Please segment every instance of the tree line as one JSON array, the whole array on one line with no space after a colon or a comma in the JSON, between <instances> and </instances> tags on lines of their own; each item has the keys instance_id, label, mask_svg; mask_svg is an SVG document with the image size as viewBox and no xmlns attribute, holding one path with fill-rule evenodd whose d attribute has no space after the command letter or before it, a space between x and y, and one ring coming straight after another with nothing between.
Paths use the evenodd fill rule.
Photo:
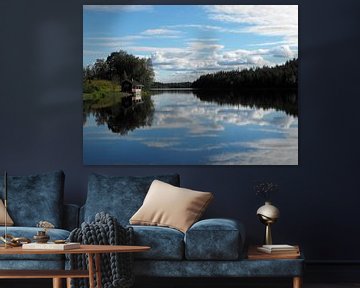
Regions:
<instances>
[{"instance_id":1,"label":"tree line","mask_svg":"<svg viewBox=\"0 0 360 288\"><path fill-rule=\"evenodd\" d=\"M113 52L105 59L97 59L93 65L89 65L83 68L83 79L90 81L94 79L105 80L109 80L118 83L126 79L133 79L138 81L144 85L146 89L153 88L193 88L207 90L211 90L234 91L250 89L277 89L281 88L290 89L296 89L298 82L298 59L291 60L282 65L271 67L266 66L241 70L223 71L203 75L193 82L169 83L154 82L154 72L151 60L150 58L142 58L129 54L121 49L119 52Z\"/></svg>"},{"instance_id":2,"label":"tree line","mask_svg":"<svg viewBox=\"0 0 360 288\"><path fill-rule=\"evenodd\" d=\"M170 88L180 88L178 89L185 88L191 88L192 86L192 82L181 82L167 83L157 82L153 82L151 88L159 88L163 89Z\"/></svg>"},{"instance_id":3,"label":"tree line","mask_svg":"<svg viewBox=\"0 0 360 288\"><path fill-rule=\"evenodd\" d=\"M282 65L278 65L273 67L269 67L265 66L260 68L253 68L242 70L222 71L201 76L191 84L193 88L208 90L216 90L231 91L251 89L278 89L282 88L289 89L296 89L298 82L298 59L293 59Z\"/></svg>"},{"instance_id":4,"label":"tree line","mask_svg":"<svg viewBox=\"0 0 360 288\"><path fill-rule=\"evenodd\" d=\"M108 80L116 82L120 82L126 79L133 79L138 81L143 84L146 89L150 87L154 79L154 72L151 60L150 58L143 58L137 57L126 52L122 50L118 52L113 52L105 59L97 59L93 65L89 65L83 68L83 77L84 81L90 81L94 79L103 80Z\"/></svg>"}]
</instances>

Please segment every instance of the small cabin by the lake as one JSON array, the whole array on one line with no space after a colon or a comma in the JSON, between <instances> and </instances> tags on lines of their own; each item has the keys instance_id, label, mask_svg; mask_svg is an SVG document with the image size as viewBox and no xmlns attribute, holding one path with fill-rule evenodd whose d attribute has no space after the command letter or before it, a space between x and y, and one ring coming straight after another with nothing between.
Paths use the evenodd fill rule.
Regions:
<instances>
[{"instance_id":1,"label":"small cabin by the lake","mask_svg":"<svg viewBox=\"0 0 360 288\"><path fill-rule=\"evenodd\" d=\"M134 80L130 81L131 80L125 80L121 82L121 91L127 93L131 93L136 95L140 95L143 87L145 85L143 85L138 82Z\"/></svg>"}]
</instances>

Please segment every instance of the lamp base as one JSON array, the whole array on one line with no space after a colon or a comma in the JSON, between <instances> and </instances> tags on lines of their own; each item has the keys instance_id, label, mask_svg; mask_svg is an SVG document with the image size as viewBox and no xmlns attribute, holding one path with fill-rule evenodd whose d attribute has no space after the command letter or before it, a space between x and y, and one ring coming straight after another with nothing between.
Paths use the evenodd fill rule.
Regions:
<instances>
[{"instance_id":1,"label":"lamp base","mask_svg":"<svg viewBox=\"0 0 360 288\"><path fill-rule=\"evenodd\" d=\"M267 245L272 245L272 238L271 229L271 225L269 222L267 225L266 223L265 232L265 236L264 243Z\"/></svg>"}]
</instances>

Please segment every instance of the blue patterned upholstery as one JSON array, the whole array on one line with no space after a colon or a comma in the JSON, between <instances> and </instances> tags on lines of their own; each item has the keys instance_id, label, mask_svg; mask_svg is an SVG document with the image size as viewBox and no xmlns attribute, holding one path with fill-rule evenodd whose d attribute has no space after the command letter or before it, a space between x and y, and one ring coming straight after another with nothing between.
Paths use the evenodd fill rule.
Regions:
<instances>
[{"instance_id":1,"label":"blue patterned upholstery","mask_svg":"<svg viewBox=\"0 0 360 288\"><path fill-rule=\"evenodd\" d=\"M166 175L156 176L134 177L129 176L125 177L117 176L108 176L96 174L92 174L89 176L88 187L88 192L86 202L84 206L84 221L89 222L93 221L95 214L100 212L104 212L108 213L116 218L120 224L124 226L128 225L130 217L139 209L142 204L146 194L153 180L157 179L164 182L177 186L179 186L179 175Z\"/></svg>"},{"instance_id":2,"label":"blue patterned upholstery","mask_svg":"<svg viewBox=\"0 0 360 288\"><path fill-rule=\"evenodd\" d=\"M22 226L35 227L38 222L42 220L48 221L55 225L57 228L62 227L63 205L64 177L64 173L61 171L57 171L47 173L29 176L8 176L8 211L16 226ZM4 199L3 185L0 185L0 194ZM0 176L0 183L3 183L3 176Z\"/></svg>"},{"instance_id":3,"label":"blue patterned upholstery","mask_svg":"<svg viewBox=\"0 0 360 288\"><path fill-rule=\"evenodd\" d=\"M134 253L135 259L141 259L164 260L182 260L184 257L184 234L181 232L175 229L165 227L151 226L141 226L133 225L134 233L134 241L136 245L150 246L151 250L146 252L138 253Z\"/></svg>"},{"instance_id":4,"label":"blue patterned upholstery","mask_svg":"<svg viewBox=\"0 0 360 288\"><path fill-rule=\"evenodd\" d=\"M7 232L15 237L26 237L30 239L41 229L35 227L38 222L44 220L51 222L57 229L50 229L48 232L51 240L62 239L67 239L70 232L61 228L71 229L78 225L78 206L74 205L63 205L64 181L64 173L60 171L51 172L28 176L8 176L8 212L15 223L13 227L8 227ZM0 269L63 269L65 259L64 255L0 255ZM3 184L0 184L0 196L4 198ZM4 227L0 227L0 235L5 234ZM0 176L0 183L3 183L3 176Z\"/></svg>"},{"instance_id":5,"label":"blue patterned upholstery","mask_svg":"<svg viewBox=\"0 0 360 288\"><path fill-rule=\"evenodd\" d=\"M188 260L234 260L238 259L243 247L243 245L245 238L245 230L242 224L234 220L228 219L218 219L208 219L197 222L186 232L185 239L185 258Z\"/></svg>"},{"instance_id":6,"label":"blue patterned upholstery","mask_svg":"<svg viewBox=\"0 0 360 288\"><path fill-rule=\"evenodd\" d=\"M0 270L35 270L33 269L42 270L59 270L64 269L64 260L44 260L41 258L37 258L41 260L10 260L0 261ZM43 255L37 255L40 256L45 256Z\"/></svg>"},{"instance_id":7,"label":"blue patterned upholstery","mask_svg":"<svg viewBox=\"0 0 360 288\"><path fill-rule=\"evenodd\" d=\"M213 260L205 261L142 261L135 261L135 275L138 276L174 277L288 277L301 276L303 271L303 259L275 260L252 260L240 259L242 260L228 261L217 261Z\"/></svg>"}]
</instances>

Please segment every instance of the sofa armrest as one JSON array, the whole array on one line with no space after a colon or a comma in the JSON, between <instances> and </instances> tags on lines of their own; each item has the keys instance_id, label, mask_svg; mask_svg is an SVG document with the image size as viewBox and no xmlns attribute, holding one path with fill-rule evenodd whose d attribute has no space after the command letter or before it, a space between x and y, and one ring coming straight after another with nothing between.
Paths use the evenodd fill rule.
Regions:
<instances>
[{"instance_id":1,"label":"sofa armrest","mask_svg":"<svg viewBox=\"0 0 360 288\"><path fill-rule=\"evenodd\" d=\"M63 228L70 231L78 227L79 227L79 206L74 204L64 204L63 209Z\"/></svg>"},{"instance_id":2,"label":"sofa armrest","mask_svg":"<svg viewBox=\"0 0 360 288\"><path fill-rule=\"evenodd\" d=\"M212 219L207 219L196 222L186 233L185 238L185 258L189 260L234 260L239 258L242 253L245 240L245 228L239 221L231 219L217 218Z\"/></svg>"}]
</instances>

